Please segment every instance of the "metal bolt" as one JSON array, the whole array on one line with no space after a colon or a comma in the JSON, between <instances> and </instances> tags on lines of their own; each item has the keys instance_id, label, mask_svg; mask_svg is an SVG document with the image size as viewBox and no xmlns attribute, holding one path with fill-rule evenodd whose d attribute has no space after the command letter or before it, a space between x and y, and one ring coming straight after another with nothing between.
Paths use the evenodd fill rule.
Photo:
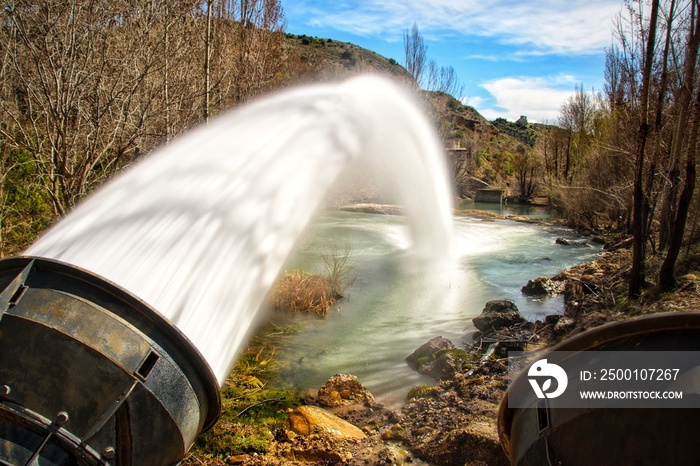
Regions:
<instances>
[{"instance_id":1,"label":"metal bolt","mask_svg":"<svg viewBox=\"0 0 700 466\"><path fill-rule=\"evenodd\" d=\"M10 394L11 392L11 387L7 385L4 385L0 386L0 397L4 397Z\"/></svg>"},{"instance_id":2,"label":"metal bolt","mask_svg":"<svg viewBox=\"0 0 700 466\"><path fill-rule=\"evenodd\" d=\"M102 456L106 459L110 460L115 458L116 456L116 452L115 448L110 446L105 448L102 454Z\"/></svg>"},{"instance_id":3,"label":"metal bolt","mask_svg":"<svg viewBox=\"0 0 700 466\"><path fill-rule=\"evenodd\" d=\"M67 423L69 419L69 416L67 412L64 411L60 411L62 412L57 413L55 420L54 418L54 423L59 426L61 426Z\"/></svg>"}]
</instances>

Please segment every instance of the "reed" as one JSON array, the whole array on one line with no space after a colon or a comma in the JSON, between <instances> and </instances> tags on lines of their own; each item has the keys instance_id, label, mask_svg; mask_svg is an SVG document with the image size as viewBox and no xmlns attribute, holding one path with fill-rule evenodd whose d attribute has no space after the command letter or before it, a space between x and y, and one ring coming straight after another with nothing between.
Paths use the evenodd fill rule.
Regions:
<instances>
[{"instance_id":1,"label":"reed","mask_svg":"<svg viewBox=\"0 0 700 466\"><path fill-rule=\"evenodd\" d=\"M271 302L274 309L295 312L312 312L324 317L337 299L333 291L331 278L325 275L308 273L300 270L285 272L275 287L271 296Z\"/></svg>"},{"instance_id":2,"label":"reed","mask_svg":"<svg viewBox=\"0 0 700 466\"><path fill-rule=\"evenodd\" d=\"M271 292L270 300L273 308L277 310L296 312L309 312L325 316L338 299L342 298L345 290L352 282L352 272L353 268L348 261L351 250L347 247L339 252L331 251L321 255L324 271L323 273L314 274L299 270L284 273Z\"/></svg>"}]
</instances>

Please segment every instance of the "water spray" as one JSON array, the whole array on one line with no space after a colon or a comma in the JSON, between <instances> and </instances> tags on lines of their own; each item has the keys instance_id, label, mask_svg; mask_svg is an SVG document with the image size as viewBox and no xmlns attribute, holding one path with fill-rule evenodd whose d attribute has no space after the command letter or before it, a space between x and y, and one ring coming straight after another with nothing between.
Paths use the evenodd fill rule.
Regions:
<instances>
[{"instance_id":1,"label":"water spray","mask_svg":"<svg viewBox=\"0 0 700 466\"><path fill-rule=\"evenodd\" d=\"M452 193L440 140L416 103L393 83L376 77L360 77L338 85L321 85L291 91L254 102L186 135L137 164L96 192L29 248L23 256L0 262L0 465L70 465L165 466L179 463L200 433L214 425L220 411L220 388L248 337L267 293L299 238L335 181L354 164L364 163L385 174L405 208L414 241L413 248L421 256L445 258L450 250Z\"/></svg>"}]
</instances>

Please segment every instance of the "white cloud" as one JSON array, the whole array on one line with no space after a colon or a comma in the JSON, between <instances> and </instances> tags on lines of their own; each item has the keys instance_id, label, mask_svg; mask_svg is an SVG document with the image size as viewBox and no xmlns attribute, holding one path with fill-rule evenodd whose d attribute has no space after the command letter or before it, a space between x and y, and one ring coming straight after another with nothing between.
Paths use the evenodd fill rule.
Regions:
<instances>
[{"instance_id":1,"label":"white cloud","mask_svg":"<svg viewBox=\"0 0 700 466\"><path fill-rule=\"evenodd\" d=\"M587 76L589 86L590 76L599 74L597 67L604 48L612 42L612 23L622 6L620 0L541 0L536 2L519 0L394 0L338 0L334 2L323 0L285 0L285 11L301 24L314 25L323 30L333 29L400 44L403 32L416 22L428 44L431 55L437 49L442 61L456 61L456 69L467 86L474 86L479 79L490 79L479 84L481 89L467 88L469 93L479 95L468 98L468 103L489 119L503 117L514 120L525 114L531 121L553 120L557 118L561 106L574 91L574 84L580 82L581 76ZM557 69L576 74L578 79L570 74L555 74ZM538 77L542 73L550 76Z\"/></svg>"},{"instance_id":2,"label":"white cloud","mask_svg":"<svg viewBox=\"0 0 700 466\"><path fill-rule=\"evenodd\" d=\"M488 100L480 96L472 96L468 97L464 97L460 100L462 104L470 106L475 108L484 107L488 104Z\"/></svg>"},{"instance_id":3,"label":"white cloud","mask_svg":"<svg viewBox=\"0 0 700 466\"><path fill-rule=\"evenodd\" d=\"M497 0L495 7L490 6L488 11L480 12L476 22L478 35L501 38L502 42L526 48L519 53L536 55L544 53L573 54L600 53L602 49L610 44L613 17L620 11L620 2L616 0L591 0L586 2L566 0L548 0L536 2L516 2Z\"/></svg>"},{"instance_id":4,"label":"white cloud","mask_svg":"<svg viewBox=\"0 0 700 466\"><path fill-rule=\"evenodd\" d=\"M444 34L492 38L500 43L522 47L520 53L524 55L556 54L580 54L599 53L611 42L612 19L621 10L620 0L543 0L536 2L517 0L494 0L490 2L471 0L387 0L380 2L373 0L362 0L331 2L323 2L321 7L294 4L293 8L303 9L309 25L321 25L361 35L381 36L388 40L398 37L416 21L426 38Z\"/></svg>"},{"instance_id":5,"label":"white cloud","mask_svg":"<svg viewBox=\"0 0 700 466\"><path fill-rule=\"evenodd\" d=\"M483 116L490 120L500 117L515 121L522 115L527 116L530 121L555 121L562 105L574 93L572 76L560 75L546 78L540 77L505 77L484 82L481 86L489 92L493 98L493 104L489 106L482 106L472 103ZM485 99L478 102L480 104L488 103Z\"/></svg>"},{"instance_id":6,"label":"white cloud","mask_svg":"<svg viewBox=\"0 0 700 466\"><path fill-rule=\"evenodd\" d=\"M464 57L465 59L470 60L477 60L496 63L499 62L524 62L524 55L520 54L514 54L510 55L502 54L471 54Z\"/></svg>"}]
</instances>

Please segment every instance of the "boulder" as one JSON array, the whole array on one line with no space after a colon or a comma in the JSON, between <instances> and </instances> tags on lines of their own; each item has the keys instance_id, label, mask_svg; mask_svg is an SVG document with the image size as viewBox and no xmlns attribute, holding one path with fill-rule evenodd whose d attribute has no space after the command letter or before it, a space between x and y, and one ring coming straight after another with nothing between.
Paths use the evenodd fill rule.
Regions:
<instances>
[{"instance_id":1,"label":"boulder","mask_svg":"<svg viewBox=\"0 0 700 466\"><path fill-rule=\"evenodd\" d=\"M452 352L448 350L437 354L435 359L424 365L418 368L418 372L426 374L437 380L444 380L450 378L461 369L463 360L457 358ZM458 352L463 350L454 350Z\"/></svg>"},{"instance_id":2,"label":"boulder","mask_svg":"<svg viewBox=\"0 0 700 466\"><path fill-rule=\"evenodd\" d=\"M581 280L571 280L567 281L564 290L564 299L565 303L581 300L588 294L592 294L598 291L598 287L594 282L594 277L582 277L587 279L587 281Z\"/></svg>"},{"instance_id":3,"label":"boulder","mask_svg":"<svg viewBox=\"0 0 700 466\"><path fill-rule=\"evenodd\" d=\"M564 297L565 303L573 302L582 299L585 295L585 289L583 285L580 281L571 280L566 283L564 293Z\"/></svg>"},{"instance_id":4,"label":"boulder","mask_svg":"<svg viewBox=\"0 0 700 466\"><path fill-rule=\"evenodd\" d=\"M357 403L374 402L374 397L359 381L356 376L345 374L337 374L332 377L319 389L317 399L318 404L328 407L332 407L353 404Z\"/></svg>"},{"instance_id":5,"label":"boulder","mask_svg":"<svg viewBox=\"0 0 700 466\"><path fill-rule=\"evenodd\" d=\"M422 365L433 360L437 352L445 349L452 350L457 348L449 339L439 336L434 338L422 345L405 359L416 369Z\"/></svg>"},{"instance_id":6,"label":"boulder","mask_svg":"<svg viewBox=\"0 0 700 466\"><path fill-rule=\"evenodd\" d=\"M509 300L494 300L486 303L482 313L477 317L472 320L477 329L483 332L497 330L526 322L526 320L521 316L515 303Z\"/></svg>"},{"instance_id":7,"label":"boulder","mask_svg":"<svg viewBox=\"0 0 700 466\"><path fill-rule=\"evenodd\" d=\"M558 244L566 246L586 246L587 244L588 243L584 240L572 240L561 237L560 237L555 240L556 245L557 244Z\"/></svg>"},{"instance_id":8,"label":"boulder","mask_svg":"<svg viewBox=\"0 0 700 466\"><path fill-rule=\"evenodd\" d=\"M420 373L429 375L437 380L442 380L451 378L456 372L460 371L467 357L466 351L457 348L449 339L440 336L432 339L420 347L406 358L410 365Z\"/></svg>"},{"instance_id":9,"label":"boulder","mask_svg":"<svg viewBox=\"0 0 700 466\"><path fill-rule=\"evenodd\" d=\"M545 316L544 324L547 325L554 327L558 322L563 316L564 315L558 314L552 314Z\"/></svg>"},{"instance_id":10,"label":"boulder","mask_svg":"<svg viewBox=\"0 0 700 466\"><path fill-rule=\"evenodd\" d=\"M289 413L289 422L291 430L299 435L309 435L313 433L319 436L344 439L352 439L363 440L368 438L362 430L346 421L319 407L306 405L299 407Z\"/></svg>"},{"instance_id":11,"label":"boulder","mask_svg":"<svg viewBox=\"0 0 700 466\"><path fill-rule=\"evenodd\" d=\"M539 277L533 280L529 280L527 284L521 288L521 292L527 296L553 296L559 294L563 291L563 282L559 281L553 281L546 277Z\"/></svg>"},{"instance_id":12,"label":"boulder","mask_svg":"<svg viewBox=\"0 0 700 466\"><path fill-rule=\"evenodd\" d=\"M477 423L472 423L466 426L455 428L447 431L438 433L434 447L433 455L427 458L439 464L505 466L509 464L504 454L495 428L491 426Z\"/></svg>"}]
</instances>

